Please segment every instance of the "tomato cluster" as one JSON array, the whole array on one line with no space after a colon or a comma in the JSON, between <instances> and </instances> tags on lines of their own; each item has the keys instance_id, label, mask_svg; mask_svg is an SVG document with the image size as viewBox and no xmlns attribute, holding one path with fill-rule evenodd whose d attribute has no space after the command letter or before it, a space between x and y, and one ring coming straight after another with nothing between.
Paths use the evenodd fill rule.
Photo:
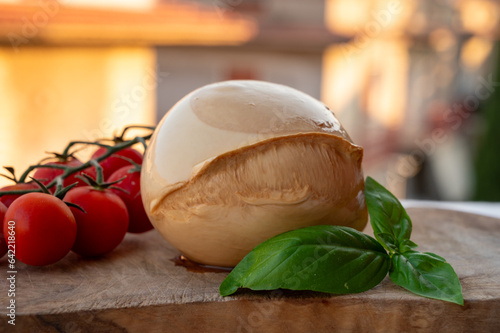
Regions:
<instances>
[{"instance_id":1,"label":"tomato cluster","mask_svg":"<svg viewBox=\"0 0 500 333\"><path fill-rule=\"evenodd\" d=\"M22 190L34 190L25 194L8 194L0 196L0 220L4 237L0 237L0 257L6 254L10 248L18 260L28 265L41 266L55 263L72 251L80 256L91 257L101 256L114 250L123 240L127 232L136 233L143 233L153 228L144 210L140 190L140 166L142 162L142 153L132 148L128 147L108 153L111 146L98 148L91 157L93 164L87 163L88 167L72 155L37 166L32 178L37 181L21 182L2 188L0 192ZM79 167L83 170L64 176L65 167Z\"/></svg>"}]
</instances>

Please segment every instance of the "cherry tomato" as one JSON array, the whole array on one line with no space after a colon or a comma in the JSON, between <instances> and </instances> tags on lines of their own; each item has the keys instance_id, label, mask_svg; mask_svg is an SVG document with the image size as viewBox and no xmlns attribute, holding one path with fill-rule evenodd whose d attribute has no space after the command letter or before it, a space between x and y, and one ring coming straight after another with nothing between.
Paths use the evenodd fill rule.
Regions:
<instances>
[{"instance_id":1,"label":"cherry tomato","mask_svg":"<svg viewBox=\"0 0 500 333\"><path fill-rule=\"evenodd\" d=\"M65 201L76 204L86 211L85 213L75 208L71 207L77 223L77 236L72 251L80 255L88 257L103 255L110 252L120 244L124 237L127 231L129 218L126 206L120 197L115 194L108 189L103 190L95 189L89 186L72 188L65 196Z\"/></svg>"},{"instance_id":2,"label":"cherry tomato","mask_svg":"<svg viewBox=\"0 0 500 333\"><path fill-rule=\"evenodd\" d=\"M142 197L140 191L140 171L134 166L129 165L121 168L116 171L108 178L108 182L113 182L120 179L125 176L126 178L119 182L113 185L114 186L121 188L127 191L129 193L115 189L110 189L122 199L127 207L129 215L129 223L128 232L135 233L142 233L154 229L145 211L142 201Z\"/></svg>"},{"instance_id":3,"label":"cherry tomato","mask_svg":"<svg viewBox=\"0 0 500 333\"><path fill-rule=\"evenodd\" d=\"M1 236L0 239L0 258L4 256L8 251L7 245L4 237L3 230L3 222L5 214L7 210L7 208L4 204L0 202L0 226L2 226L2 228L0 231Z\"/></svg>"},{"instance_id":4,"label":"cherry tomato","mask_svg":"<svg viewBox=\"0 0 500 333\"><path fill-rule=\"evenodd\" d=\"M71 249L75 241L77 229L75 219L68 206L61 200L51 195L43 193L28 193L15 200L8 209L4 218L3 230L5 239L14 241L16 258L22 262L29 265L40 266L52 264L63 258Z\"/></svg>"},{"instance_id":5,"label":"cherry tomato","mask_svg":"<svg viewBox=\"0 0 500 333\"><path fill-rule=\"evenodd\" d=\"M15 183L17 184L7 186L0 189L0 192L5 191L27 190L35 189L39 189L39 186L34 182L30 182L26 183ZM23 195L21 194L8 194L6 195L0 196L0 201L8 207L12 204L12 202L21 196Z\"/></svg>"},{"instance_id":6,"label":"cherry tomato","mask_svg":"<svg viewBox=\"0 0 500 333\"><path fill-rule=\"evenodd\" d=\"M122 167L126 166L132 164L126 160L115 156L121 156L129 159L133 161L138 164L142 164L143 157L141 153L136 150L132 148L126 148L115 153L99 163L103 169L103 176L105 180L114 172ZM101 147L93 154L91 158L95 159L102 155L106 152L106 148Z\"/></svg>"},{"instance_id":7,"label":"cherry tomato","mask_svg":"<svg viewBox=\"0 0 500 333\"><path fill-rule=\"evenodd\" d=\"M49 168L42 168L37 168L32 177L36 179L45 185L49 184L53 179L65 172L61 169ZM75 158L72 158L65 161L50 162L46 165L66 165L72 167L78 166L82 164L82 162ZM63 186L65 187L72 184L76 182L80 186L86 185L83 181L75 177L80 173L75 173L65 178L63 182ZM56 186L50 188L51 193L55 192Z\"/></svg>"}]
</instances>

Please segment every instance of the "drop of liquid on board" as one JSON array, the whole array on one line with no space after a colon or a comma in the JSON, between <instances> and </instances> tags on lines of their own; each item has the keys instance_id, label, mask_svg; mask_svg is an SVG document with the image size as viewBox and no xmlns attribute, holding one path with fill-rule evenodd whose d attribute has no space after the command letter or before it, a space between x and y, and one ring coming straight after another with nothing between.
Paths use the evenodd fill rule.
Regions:
<instances>
[{"instance_id":1,"label":"drop of liquid on board","mask_svg":"<svg viewBox=\"0 0 500 333\"><path fill-rule=\"evenodd\" d=\"M204 265L196 263L181 255L179 255L170 260L174 262L175 266L183 266L187 270L191 272L200 273L224 273L231 272L232 268L212 266Z\"/></svg>"}]
</instances>

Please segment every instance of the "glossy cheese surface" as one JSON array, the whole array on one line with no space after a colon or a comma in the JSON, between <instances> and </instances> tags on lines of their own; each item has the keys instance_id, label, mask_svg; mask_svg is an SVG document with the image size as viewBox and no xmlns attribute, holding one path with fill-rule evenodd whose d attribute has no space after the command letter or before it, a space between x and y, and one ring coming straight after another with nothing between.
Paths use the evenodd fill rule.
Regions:
<instances>
[{"instance_id":1,"label":"glossy cheese surface","mask_svg":"<svg viewBox=\"0 0 500 333\"><path fill-rule=\"evenodd\" d=\"M157 230L173 245L189 258L200 263L223 266L233 266L257 244L279 233L313 224L328 224L349 225L361 230L366 225L366 208L363 195L364 182L361 168L362 148L353 144L338 120L325 105L308 95L286 86L258 81L226 81L203 87L189 94L181 100L167 113L158 126L146 151L141 178L142 195L146 210Z\"/></svg>"}]
</instances>

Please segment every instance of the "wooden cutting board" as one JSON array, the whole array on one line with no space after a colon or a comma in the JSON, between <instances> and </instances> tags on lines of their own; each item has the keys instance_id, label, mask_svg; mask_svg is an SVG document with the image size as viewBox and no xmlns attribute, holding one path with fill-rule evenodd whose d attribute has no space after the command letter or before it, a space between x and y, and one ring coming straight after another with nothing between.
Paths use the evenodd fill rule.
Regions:
<instances>
[{"instance_id":1,"label":"wooden cutting board","mask_svg":"<svg viewBox=\"0 0 500 333\"><path fill-rule=\"evenodd\" d=\"M500 220L492 218L452 211L419 208L407 210L414 223L412 239L420 245L419 250L433 252L446 258L455 269L462 283L465 302L463 306L416 296L395 285L387 278L374 289L360 294L344 295L287 291L259 292L243 291L230 297L223 298L218 295L218 287L228 273L224 272L192 272L181 266L175 266L173 259L179 254L154 231L139 235L127 235L123 243L112 253L98 260L89 260L70 254L58 263L47 267L32 267L16 262L16 328L7 323L6 307L9 303L6 256L0 260L4 278L0 286L0 302L2 310L0 332L226 332L347 332L353 331L376 332L500 332Z\"/></svg>"}]
</instances>

